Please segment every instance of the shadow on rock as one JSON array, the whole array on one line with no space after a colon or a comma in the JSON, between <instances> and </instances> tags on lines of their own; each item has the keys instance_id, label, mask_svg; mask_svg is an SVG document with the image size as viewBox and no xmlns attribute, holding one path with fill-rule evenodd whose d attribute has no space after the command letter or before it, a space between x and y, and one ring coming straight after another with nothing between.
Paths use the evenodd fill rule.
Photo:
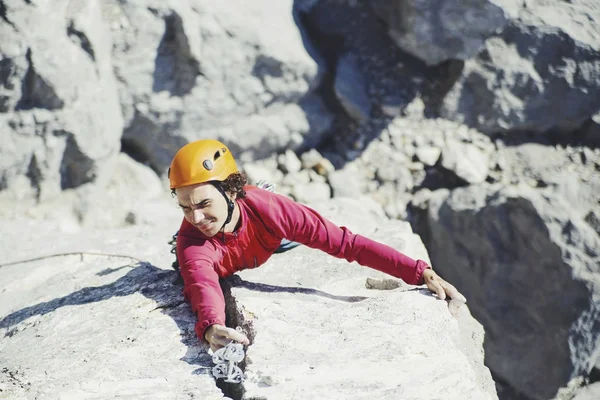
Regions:
<instances>
[{"instance_id":1,"label":"shadow on rock","mask_svg":"<svg viewBox=\"0 0 600 400\"><path fill-rule=\"evenodd\" d=\"M273 292L283 292L297 294L315 295L334 300L353 303L354 302L359 302L367 299L370 297L358 296L345 296L333 295L326 292L315 289L298 287L290 287L273 285L261 283L257 283L243 280L242 278L236 275L234 275L226 279L226 282L232 287L244 288L249 290L272 293Z\"/></svg>"},{"instance_id":2,"label":"shadow on rock","mask_svg":"<svg viewBox=\"0 0 600 400\"><path fill-rule=\"evenodd\" d=\"M128 296L138 292L156 303L156 307L151 312L159 310L164 314L172 318L180 330L180 341L187 346L188 350L181 360L199 367L194 374L206 374L212 366L212 360L207 352L208 348L197 338L194 328L196 321L196 317L182 298L182 285L177 282L177 275L175 271L161 269L145 262L136 264L106 269L97 273L98 276L106 276L125 268L132 268L129 272L113 282L100 286L83 288L63 297L57 298L15 311L0 320L0 329L8 329L3 337L12 337L17 331L17 325L29 318L37 315L41 316L52 312L61 307L83 305L107 300L113 297Z\"/></svg>"}]
</instances>

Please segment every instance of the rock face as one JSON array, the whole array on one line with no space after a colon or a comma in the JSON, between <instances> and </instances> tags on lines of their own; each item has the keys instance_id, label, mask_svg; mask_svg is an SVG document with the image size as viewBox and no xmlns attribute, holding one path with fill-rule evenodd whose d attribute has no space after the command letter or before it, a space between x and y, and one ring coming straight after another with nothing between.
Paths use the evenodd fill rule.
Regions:
<instances>
[{"instance_id":1,"label":"rock face","mask_svg":"<svg viewBox=\"0 0 600 400\"><path fill-rule=\"evenodd\" d=\"M595 0L452 0L360 1L312 0L215 2L203 0L78 0L36 1L0 0L0 219L34 218L41 228L55 224L60 233L137 224L153 230L164 216L180 213L168 195L164 175L173 153L187 141L208 137L224 140L232 149L252 182L267 178L281 192L305 203L343 196L367 196L381 204L388 218L410 220L431 251L435 266L463 285L473 311L491 332L486 341L503 400L541 399L573 377L559 400L575 397L573 382L594 384L600 370L600 350L595 343L597 298L594 280L598 269L597 241L600 236L600 79L600 10ZM534 280L511 278L539 270L535 263L549 254L555 254L556 263L547 262L548 268L565 279L570 309L538 294L532 301L517 301L539 290ZM478 259L513 272L510 276L492 277L505 285L491 291L499 295L492 298L481 290L494 285L489 274L474 282L471 269ZM512 237L537 238L538 242L511 250ZM495 232L493 237L465 233L465 225ZM512 321L528 332L514 345ZM533 332L544 339L519 353L512 348L525 348ZM546 325L532 317L543 316L556 324ZM549 359L557 365L536 365Z\"/></svg>"},{"instance_id":2,"label":"rock face","mask_svg":"<svg viewBox=\"0 0 600 400\"><path fill-rule=\"evenodd\" d=\"M400 48L424 61L429 65L434 65L447 60L467 60L478 54L485 40L494 33L504 27L507 21L504 11L492 1L486 0L453 0L449 1L437 0L418 0L400 1L370 0L371 4L378 16L387 24L390 35Z\"/></svg>"},{"instance_id":3,"label":"rock face","mask_svg":"<svg viewBox=\"0 0 600 400\"><path fill-rule=\"evenodd\" d=\"M316 65L303 47L300 35L292 20L292 2L227 2L217 6L208 0L194 2L138 0L123 2L107 2L104 6L114 39L114 68L120 83L121 103L125 120L123 136L124 145L160 173L166 171L175 152L185 143L205 137L215 138L228 142L236 154L246 153L248 159L256 159L287 148L296 149L303 145L314 146L329 127L331 118L318 97L310 95L311 85L317 71Z\"/></svg>"},{"instance_id":4,"label":"rock face","mask_svg":"<svg viewBox=\"0 0 600 400\"><path fill-rule=\"evenodd\" d=\"M580 126L600 109L600 84L598 78L600 71L600 30L597 23L600 19L600 9L591 1L562 2L536 1L523 1L523 7L518 7L515 2L510 1L503 7L510 16L510 21L501 33L487 40L483 49L476 57L465 62L463 71L451 90L444 99L440 112L443 117L464 123L486 133L510 132L544 132L552 130L568 133Z\"/></svg>"},{"instance_id":5,"label":"rock face","mask_svg":"<svg viewBox=\"0 0 600 400\"><path fill-rule=\"evenodd\" d=\"M428 222L430 238L435 256L432 260L442 274L468 293L475 315L485 326L490 339L486 343L486 361L498 379L509 382L520 392L533 399L548 399L574 375L584 373L592 368L597 360L600 313L600 270L598 266L600 238L571 205L548 190L544 192L525 187L514 188L497 186L435 191L430 201ZM467 259L462 269L456 269L457 261Z\"/></svg>"},{"instance_id":6,"label":"rock face","mask_svg":"<svg viewBox=\"0 0 600 400\"><path fill-rule=\"evenodd\" d=\"M172 258L165 243L177 224L168 221L153 230L133 228L74 235L39 229L31 234L38 246L34 249L16 238L35 227L22 221L18 224L2 224L3 252L11 257L2 263L54 253L87 251L91 254L47 258L15 265L5 263L0 270L2 285L0 317L1 352L0 393L9 398L64 398L132 396L172 399L191 397L214 399L223 397L208 373L211 362L205 346L198 341L193 330L195 317L181 295L181 286L173 283L176 274L168 269ZM300 248L283 255L273 257L266 265L223 283L230 288L228 303L229 317L253 331L253 341L247 352L245 398L278 399L301 393L303 398L359 398L403 395L420 398L497 399L492 378L483 363L483 331L464 306L457 308L437 299L423 289L405 286L385 291L365 289L365 278L384 279L384 274L333 258L315 250ZM425 249L408 224L386 220L378 206L362 202L341 201L322 204L319 208L335 221L350 221L353 231L373 234L415 257L427 259ZM237 399L240 391L228 393Z\"/></svg>"},{"instance_id":7,"label":"rock face","mask_svg":"<svg viewBox=\"0 0 600 400\"><path fill-rule=\"evenodd\" d=\"M0 21L0 122L0 190L12 190L18 198L46 199L57 195L63 190L99 180L110 170L111 162L119 150L123 125L112 61L110 34L103 20L97 17L100 12L97 1L83 2L58 1L34 3L9 0L2 2L2 17Z\"/></svg>"},{"instance_id":8,"label":"rock face","mask_svg":"<svg viewBox=\"0 0 600 400\"><path fill-rule=\"evenodd\" d=\"M15 265L3 265L0 270L0 280L3 284L0 296L0 397L14 399L46 398L51 399L110 398L119 397L180 399L185 398L219 399L224 397L209 373L212 361L204 345L198 341L194 330L195 318L183 301L180 286L173 283L176 272L168 270L171 257L165 240L174 227L172 223L151 231L138 227L117 231L81 234L62 234L39 225L21 221L17 225L3 224L2 263L64 252L89 251L95 254L59 256ZM22 237L26 232L34 239L35 247L10 238ZM141 263L126 256L141 257ZM125 256L109 256L103 254L125 254Z\"/></svg>"},{"instance_id":9,"label":"rock face","mask_svg":"<svg viewBox=\"0 0 600 400\"><path fill-rule=\"evenodd\" d=\"M495 389L483 360L480 348L483 337L481 329L468 325L474 323L465 306L455 311L458 320L453 317L445 302L437 300L425 291L404 284L397 290L382 291L365 288L365 278L384 279L389 276L340 260L334 259L312 249L298 249L273 258L261 268L240 272L241 279L232 280L231 293L240 308L240 318L256 332L248 354L246 393L247 398L291 398L296 395L305 398L434 398L489 399L496 398ZM418 237L412 234L408 224L399 222L389 223L379 213L357 211L368 209L368 203L346 200L339 200L316 207L336 222L351 222L349 228L391 245L416 258L428 258Z\"/></svg>"}]
</instances>

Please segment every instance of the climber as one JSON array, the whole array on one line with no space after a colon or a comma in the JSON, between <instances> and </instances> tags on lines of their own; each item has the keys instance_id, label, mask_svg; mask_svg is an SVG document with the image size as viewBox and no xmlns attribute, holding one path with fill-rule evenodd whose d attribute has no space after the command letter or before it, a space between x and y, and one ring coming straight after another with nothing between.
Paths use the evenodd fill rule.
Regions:
<instances>
[{"instance_id":1,"label":"climber","mask_svg":"<svg viewBox=\"0 0 600 400\"><path fill-rule=\"evenodd\" d=\"M219 280L241 270L258 267L280 248L284 239L322 250L333 256L381 271L415 285L424 284L441 299L448 297L462 301L467 301L454 287L436 274L426 262L412 259L391 247L350 232L347 228L337 226L310 208L279 194L248 185L245 175L238 171L234 157L224 144L215 140L199 140L183 146L174 156L169 171L170 187L183 212L184 216L176 241L176 254L184 284L183 294L198 318L195 329L200 339L205 339L214 351L233 341L248 345L248 338L241 332L225 326L225 303Z\"/></svg>"}]
</instances>

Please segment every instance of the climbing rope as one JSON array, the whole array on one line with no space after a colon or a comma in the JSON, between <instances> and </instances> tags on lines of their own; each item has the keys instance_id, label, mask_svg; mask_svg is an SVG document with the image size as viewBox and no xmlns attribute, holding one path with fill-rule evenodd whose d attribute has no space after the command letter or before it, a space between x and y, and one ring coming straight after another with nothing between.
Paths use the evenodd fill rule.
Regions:
<instances>
[{"instance_id":1,"label":"climbing rope","mask_svg":"<svg viewBox=\"0 0 600 400\"><path fill-rule=\"evenodd\" d=\"M81 256L82 261L84 255L101 256L108 257L125 258L136 261L136 262L143 263L144 261L132 256L119 254L114 254L98 252L69 252L65 253L60 253L48 255L27 259L11 262L3 264L0 264L0 268L15 265L31 262L37 261L50 258L59 257L78 255Z\"/></svg>"}]
</instances>

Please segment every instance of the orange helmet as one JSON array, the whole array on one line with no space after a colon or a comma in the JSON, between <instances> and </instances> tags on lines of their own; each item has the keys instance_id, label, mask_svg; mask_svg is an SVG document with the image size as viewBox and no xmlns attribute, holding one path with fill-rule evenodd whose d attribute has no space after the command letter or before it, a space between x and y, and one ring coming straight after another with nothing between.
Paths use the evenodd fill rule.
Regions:
<instances>
[{"instance_id":1,"label":"orange helmet","mask_svg":"<svg viewBox=\"0 0 600 400\"><path fill-rule=\"evenodd\" d=\"M222 143L216 140L207 139L192 142L185 145L176 153L171 163L168 174L171 189L212 181L223 181L232 173L238 172L238 168L232 155L228 148Z\"/></svg>"}]
</instances>

